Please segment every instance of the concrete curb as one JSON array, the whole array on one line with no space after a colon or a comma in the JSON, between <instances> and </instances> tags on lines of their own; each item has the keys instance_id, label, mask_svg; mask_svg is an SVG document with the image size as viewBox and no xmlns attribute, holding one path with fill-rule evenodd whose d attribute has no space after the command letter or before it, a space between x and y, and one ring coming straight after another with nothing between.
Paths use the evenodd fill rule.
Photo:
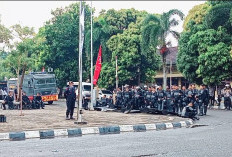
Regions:
<instances>
[{"instance_id":1,"label":"concrete curb","mask_svg":"<svg viewBox=\"0 0 232 157\"><path fill-rule=\"evenodd\" d=\"M49 130L33 131L16 132L4 133L0 133L0 141L5 140L15 141L29 139L36 138L45 139L58 137L65 136L71 137L75 136L79 136L91 134L98 134L102 135L107 134L119 134L122 132L143 132L153 130L157 130L157 131L161 130L174 129L178 128L189 127L193 124L193 120L186 120L186 121L162 123L150 124L127 125L110 126L92 127L80 128L60 129Z\"/></svg>"}]
</instances>

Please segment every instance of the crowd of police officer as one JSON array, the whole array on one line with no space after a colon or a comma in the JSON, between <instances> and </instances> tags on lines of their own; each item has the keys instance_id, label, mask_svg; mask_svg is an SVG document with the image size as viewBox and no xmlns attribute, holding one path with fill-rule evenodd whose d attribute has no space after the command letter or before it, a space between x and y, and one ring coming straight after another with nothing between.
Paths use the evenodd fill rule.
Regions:
<instances>
[{"instance_id":1,"label":"crowd of police officer","mask_svg":"<svg viewBox=\"0 0 232 157\"><path fill-rule=\"evenodd\" d=\"M199 91L196 87L195 84L191 84L187 90L185 86L180 87L176 85L171 86L171 90L168 86L164 91L161 86L152 86L148 87L148 86L141 87L139 86L130 88L127 84L122 90L118 87L116 94L116 101L115 106L123 112L128 114L132 110L139 110L142 112L151 113L174 114L180 116L192 115L190 117L188 116L186 117L199 119L196 117L206 115L209 101L209 94L208 90L205 85L201 85ZM188 111L193 113L187 113Z\"/></svg>"}]
</instances>

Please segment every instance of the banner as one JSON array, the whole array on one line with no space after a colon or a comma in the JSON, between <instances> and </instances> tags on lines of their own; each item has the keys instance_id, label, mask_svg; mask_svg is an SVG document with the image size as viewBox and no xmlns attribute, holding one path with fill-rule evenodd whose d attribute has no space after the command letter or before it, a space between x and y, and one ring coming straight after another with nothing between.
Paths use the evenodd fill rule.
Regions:
<instances>
[{"instance_id":1,"label":"banner","mask_svg":"<svg viewBox=\"0 0 232 157\"><path fill-rule=\"evenodd\" d=\"M96 85L101 71L101 67L102 57L102 49L101 44L99 50L99 51L96 64L95 71L94 70L93 84Z\"/></svg>"}]
</instances>

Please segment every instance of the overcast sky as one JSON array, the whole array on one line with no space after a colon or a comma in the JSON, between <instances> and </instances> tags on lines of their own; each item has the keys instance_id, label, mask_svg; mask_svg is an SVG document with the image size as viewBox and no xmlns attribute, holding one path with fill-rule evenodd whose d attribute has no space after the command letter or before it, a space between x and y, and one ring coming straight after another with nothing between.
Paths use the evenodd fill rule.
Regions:
<instances>
[{"instance_id":1,"label":"overcast sky","mask_svg":"<svg viewBox=\"0 0 232 157\"><path fill-rule=\"evenodd\" d=\"M67 6L72 3L76 3L78 1L0 1L0 10L1 20L4 25L8 27L18 23L24 26L34 27L37 33L39 27L43 26L45 22L51 18L51 10L54 10L59 7L63 7ZM93 1L92 4L95 8L97 12L93 16L97 16L102 9L107 10L113 8L117 10L124 8L126 9L133 8L140 10L145 10L150 13L161 13L166 12L171 9L178 9L182 11L187 16L188 12L193 6L204 3L204 1ZM90 0L86 2L90 5ZM178 29L179 30L183 29L180 26Z\"/></svg>"}]
</instances>

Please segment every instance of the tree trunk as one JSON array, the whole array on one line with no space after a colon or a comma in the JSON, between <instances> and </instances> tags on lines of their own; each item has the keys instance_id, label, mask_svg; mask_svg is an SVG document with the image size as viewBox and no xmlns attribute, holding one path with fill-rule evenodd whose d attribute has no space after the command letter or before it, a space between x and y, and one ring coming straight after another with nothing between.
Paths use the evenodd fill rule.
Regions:
<instances>
[{"instance_id":1,"label":"tree trunk","mask_svg":"<svg viewBox=\"0 0 232 157\"><path fill-rule=\"evenodd\" d=\"M20 81L19 88L18 99L21 101L22 88L24 76L25 74L26 67L24 64L22 71L23 69L22 74Z\"/></svg>"},{"instance_id":2,"label":"tree trunk","mask_svg":"<svg viewBox=\"0 0 232 157\"><path fill-rule=\"evenodd\" d=\"M167 82L167 77L166 64L166 58L164 54L163 53L162 59L163 57L163 89L166 90Z\"/></svg>"}]
</instances>

